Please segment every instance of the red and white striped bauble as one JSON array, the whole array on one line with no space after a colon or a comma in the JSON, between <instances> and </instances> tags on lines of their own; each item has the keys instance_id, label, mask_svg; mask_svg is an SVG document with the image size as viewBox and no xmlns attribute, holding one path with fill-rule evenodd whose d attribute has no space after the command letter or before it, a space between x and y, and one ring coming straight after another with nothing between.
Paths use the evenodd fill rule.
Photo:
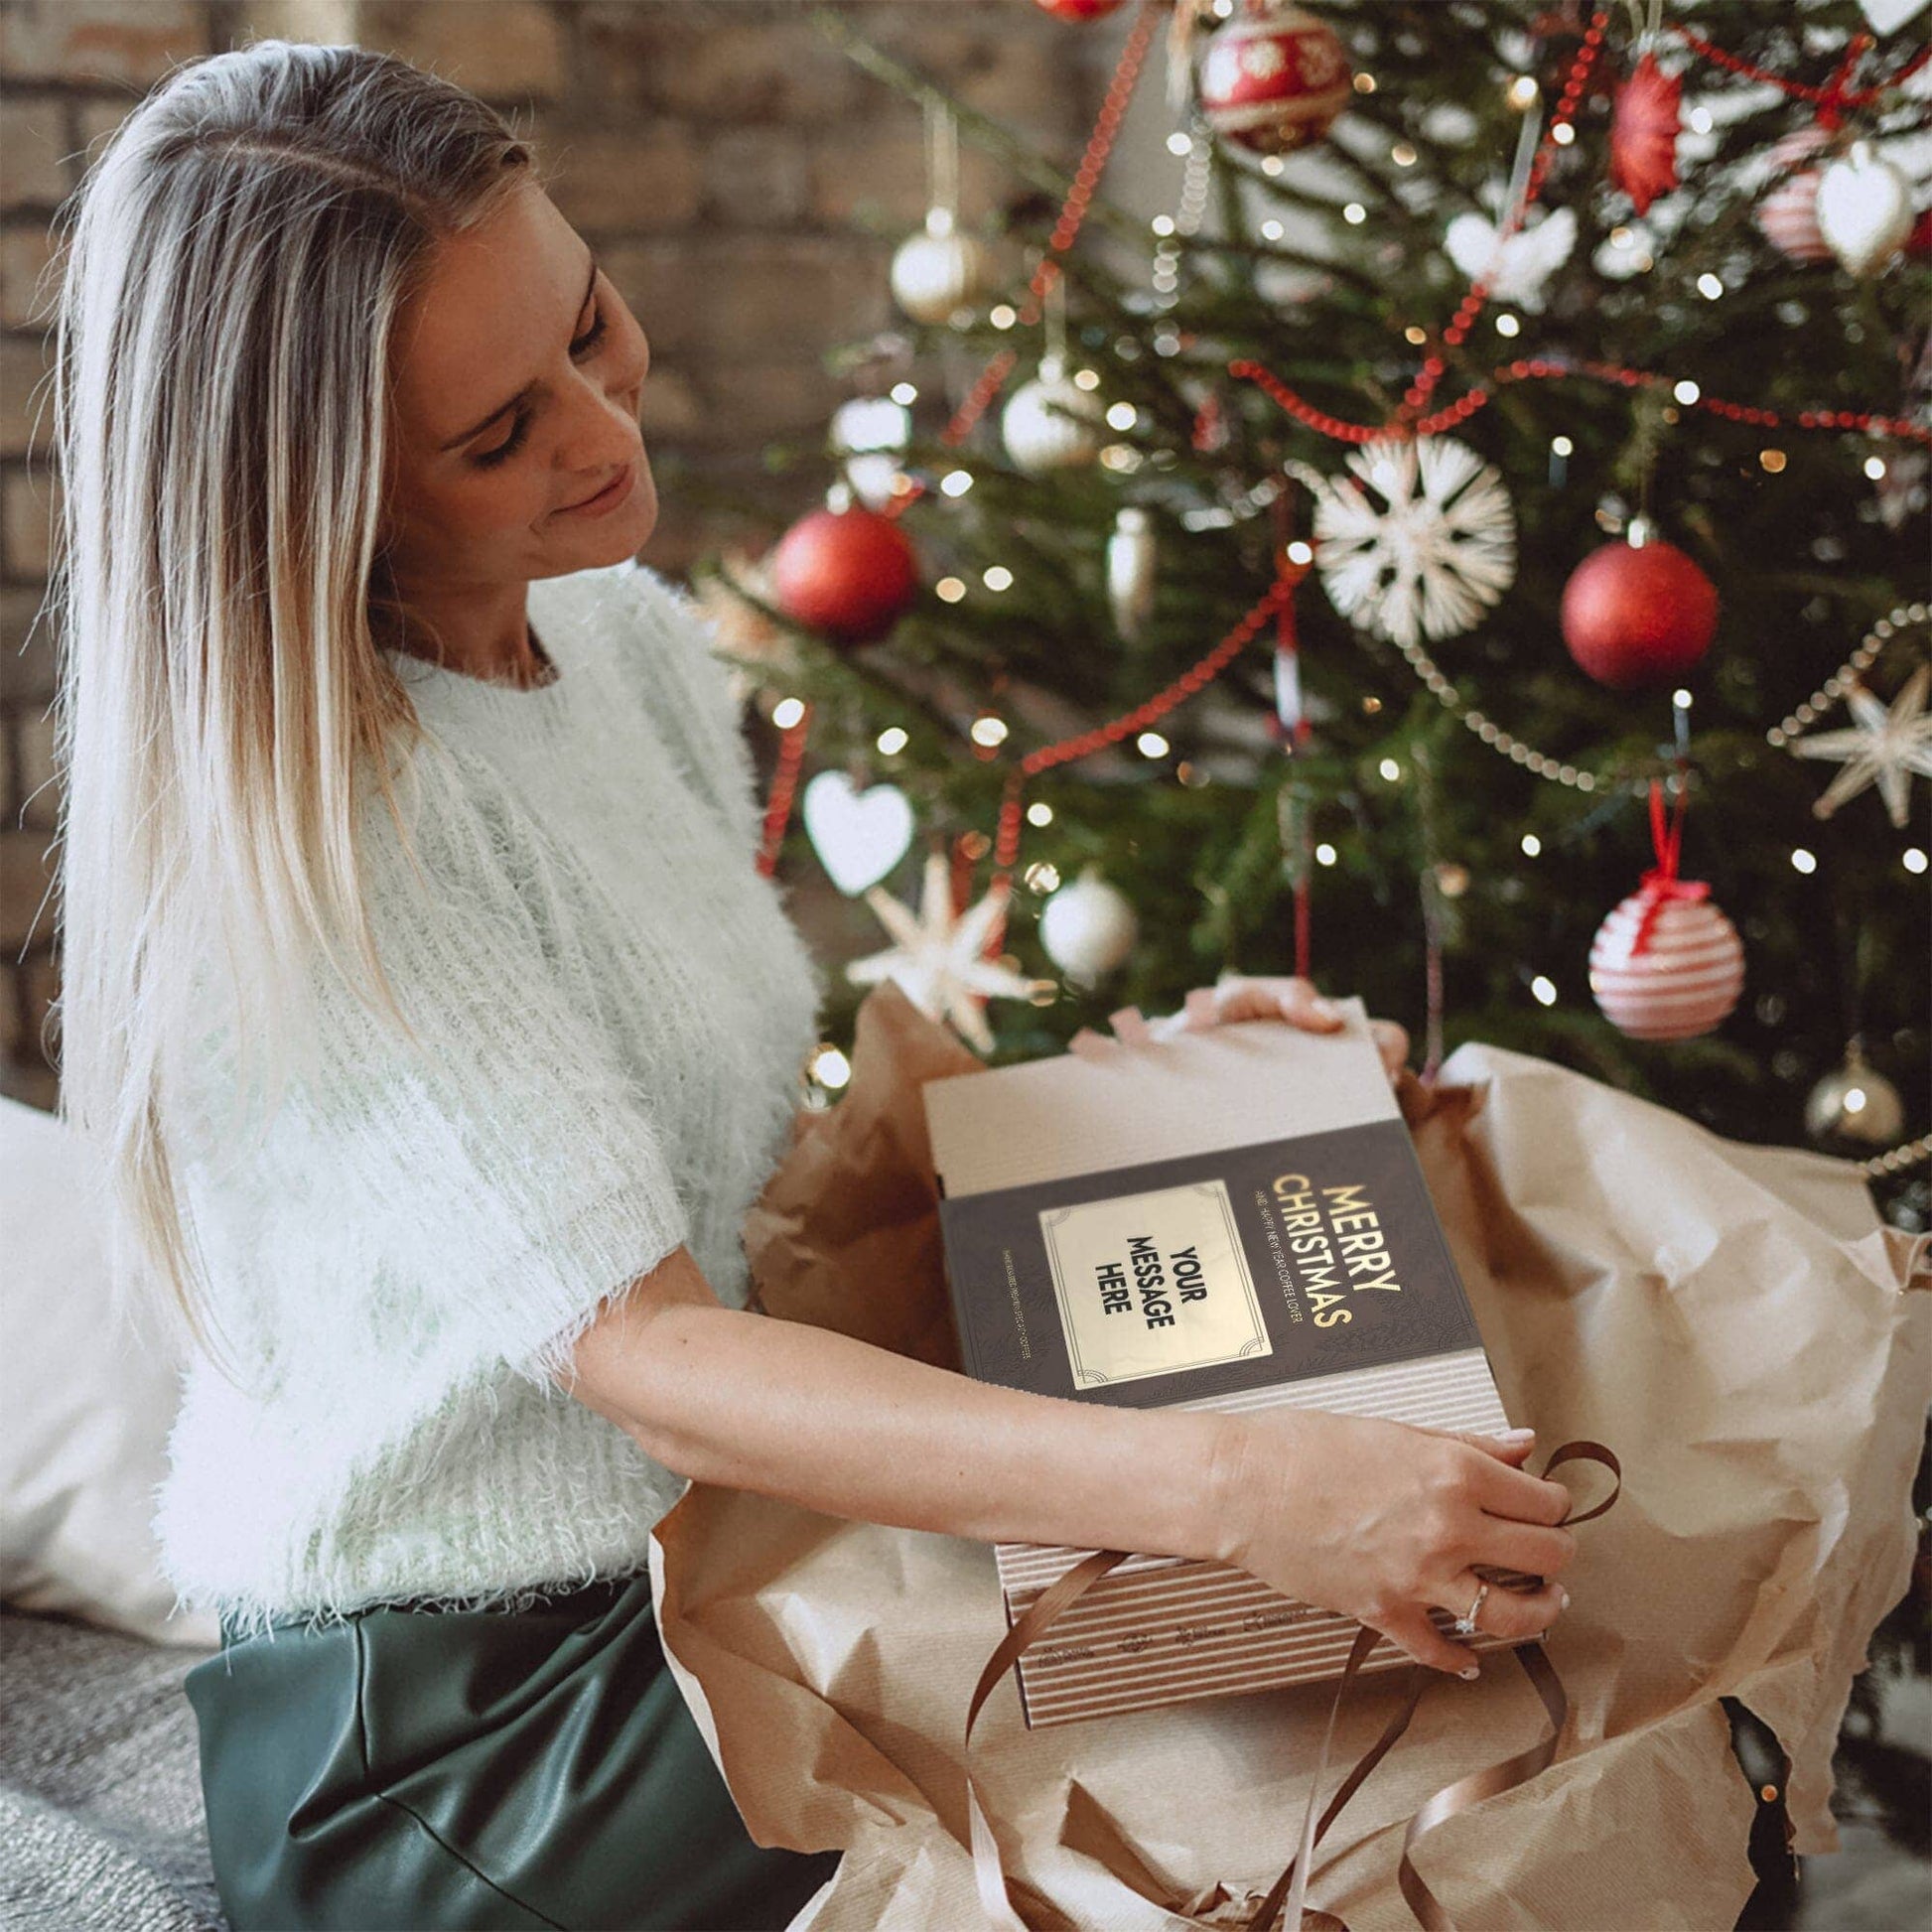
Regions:
<instances>
[{"instance_id":1,"label":"red and white striped bauble","mask_svg":"<svg viewBox=\"0 0 1932 1932\"><path fill-rule=\"evenodd\" d=\"M1611 911L1597 930L1589 955L1589 984L1600 1010L1625 1035L1642 1039L1684 1039L1712 1032L1731 1013L1741 993L1744 975L1743 947L1733 924L1703 893L1700 882L1671 881L1658 886L1648 882Z\"/></svg>"},{"instance_id":2,"label":"red and white striped bauble","mask_svg":"<svg viewBox=\"0 0 1932 1932\"><path fill-rule=\"evenodd\" d=\"M1215 133L1261 153L1284 153L1303 147L1324 136L1351 96L1351 67L1334 29L1290 0L1242 0L1233 17L1215 30L1207 45L1200 75L1200 104Z\"/></svg>"},{"instance_id":3,"label":"red and white striped bauble","mask_svg":"<svg viewBox=\"0 0 1932 1932\"><path fill-rule=\"evenodd\" d=\"M1816 210L1821 172L1818 168L1801 168L1784 178L1758 206L1755 218L1764 235L1789 259L1804 262L1831 260L1833 252L1820 230ZM1772 148L1770 157L1778 174L1829 147L1832 137L1824 127L1814 124L1787 135Z\"/></svg>"}]
</instances>

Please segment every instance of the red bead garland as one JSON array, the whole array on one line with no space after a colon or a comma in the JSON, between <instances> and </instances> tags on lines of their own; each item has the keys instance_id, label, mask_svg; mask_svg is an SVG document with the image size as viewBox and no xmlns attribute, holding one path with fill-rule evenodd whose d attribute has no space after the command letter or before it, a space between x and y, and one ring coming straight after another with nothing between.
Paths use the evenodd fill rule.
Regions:
<instances>
[{"instance_id":1,"label":"red bead garland","mask_svg":"<svg viewBox=\"0 0 1932 1932\"><path fill-rule=\"evenodd\" d=\"M1741 77L1772 86L1790 98L1807 100L1819 106L1819 118L1826 126L1837 126L1845 110L1868 106L1879 94L1902 83L1932 58L1932 43L1926 44L1885 78L1862 89L1850 89L1849 81L1861 59L1876 45L1873 35L1862 31L1853 37L1841 66L1829 82L1819 85L1797 82L1728 53L1687 27L1674 23L1670 30L1693 53Z\"/></svg>"},{"instance_id":2,"label":"red bead garland","mask_svg":"<svg viewBox=\"0 0 1932 1932\"><path fill-rule=\"evenodd\" d=\"M763 819L759 850L756 862L757 871L767 878L772 875L791 810L813 708L805 701L800 717L783 731L770 794Z\"/></svg>"},{"instance_id":3,"label":"red bead garland","mask_svg":"<svg viewBox=\"0 0 1932 1932\"><path fill-rule=\"evenodd\" d=\"M1521 201L1497 234L1492 264L1539 199L1559 142L1558 129L1571 126L1604 42L1609 15L1600 9L1590 19L1550 122L1540 137ZM1473 281L1441 338L1445 348L1459 347L1486 304L1490 293L1487 283L1479 278ZM1446 359L1439 353L1425 358L1421 370L1403 398L1401 414L1412 415L1424 407L1446 371Z\"/></svg>"},{"instance_id":4,"label":"red bead garland","mask_svg":"<svg viewBox=\"0 0 1932 1932\"><path fill-rule=\"evenodd\" d=\"M1438 434L1464 422L1493 400L1493 389L1522 380L1585 377L1631 388L1672 384L1672 377L1617 364L1588 360L1569 362L1545 358L1519 358L1498 366L1491 374L1491 386L1472 389L1456 403L1415 423L1375 425L1352 424L1313 407L1259 363L1240 357L1227 366L1230 376L1259 385L1282 409L1309 428L1335 441L1359 445L1397 437ZM1776 411L1701 394L1693 401L1680 406L1703 410L1726 419L1758 426L1829 430L1853 430L1932 446L1932 427L1867 411L1806 410L1789 419Z\"/></svg>"}]
</instances>

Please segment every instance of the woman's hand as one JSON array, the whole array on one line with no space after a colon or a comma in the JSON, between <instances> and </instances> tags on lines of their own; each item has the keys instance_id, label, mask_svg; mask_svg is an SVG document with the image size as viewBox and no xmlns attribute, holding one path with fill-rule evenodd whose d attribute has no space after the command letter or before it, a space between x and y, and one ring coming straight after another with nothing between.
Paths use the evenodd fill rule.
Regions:
<instances>
[{"instance_id":1,"label":"woman's hand","mask_svg":"<svg viewBox=\"0 0 1932 1932\"><path fill-rule=\"evenodd\" d=\"M1339 1011L1319 994L1311 981L1300 977L1227 975L1215 986L1190 989L1180 1010L1150 1022L1134 1006L1122 1007L1109 1017L1117 1041L1136 1043L1147 1038L1164 1039L1176 1033L1253 1019L1281 1019L1307 1031L1328 1034L1345 1025ZM1392 1084L1399 1079L1409 1049L1409 1035L1398 1023L1373 1019L1368 1023ZM1070 1049L1079 1053L1105 1052L1113 1045L1106 1035L1082 1026L1069 1040Z\"/></svg>"},{"instance_id":2,"label":"woman's hand","mask_svg":"<svg viewBox=\"0 0 1932 1932\"><path fill-rule=\"evenodd\" d=\"M1332 1033L1344 1025L1340 1012L1307 978L1282 976L1228 976L1214 986L1190 989L1182 1009L1173 1018L1173 1030L1190 1031L1221 1024L1260 1019L1280 1019L1311 1033ZM1395 1022L1373 1019L1368 1023L1392 1082L1405 1065L1410 1043L1407 1031Z\"/></svg>"},{"instance_id":3,"label":"woman's hand","mask_svg":"<svg viewBox=\"0 0 1932 1932\"><path fill-rule=\"evenodd\" d=\"M1572 1505L1567 1489L1517 1466L1530 1451L1534 1435L1492 1438L1427 1430L1379 1420L1282 1408L1228 1417L1219 1479L1220 1507L1229 1530L1225 1558L1290 1596L1346 1614L1378 1630L1422 1664L1464 1676L1475 1674L1472 1652L1442 1633L1426 1613L1432 1605L1460 1616L1470 1609L1481 1582L1472 1566L1481 1565L1543 1577L1545 1586L1531 1593L1492 1586L1476 1624L1485 1633L1521 1640L1546 1631L1568 1599L1552 1579L1572 1562L1577 1538L1560 1524Z\"/></svg>"}]
</instances>

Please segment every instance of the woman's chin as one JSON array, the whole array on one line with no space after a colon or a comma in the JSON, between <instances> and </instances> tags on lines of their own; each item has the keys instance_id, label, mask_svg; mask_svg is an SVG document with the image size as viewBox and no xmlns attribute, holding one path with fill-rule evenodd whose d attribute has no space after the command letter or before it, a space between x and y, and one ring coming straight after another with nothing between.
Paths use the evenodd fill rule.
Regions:
<instances>
[{"instance_id":1,"label":"woman's chin","mask_svg":"<svg viewBox=\"0 0 1932 1932\"><path fill-rule=\"evenodd\" d=\"M595 556L599 562L571 566L575 568L593 568L630 558L649 540L658 519L658 505L654 483L647 466L642 466L625 502L602 517L583 519L572 532L572 552ZM559 520L568 527L575 520L567 517Z\"/></svg>"}]
</instances>

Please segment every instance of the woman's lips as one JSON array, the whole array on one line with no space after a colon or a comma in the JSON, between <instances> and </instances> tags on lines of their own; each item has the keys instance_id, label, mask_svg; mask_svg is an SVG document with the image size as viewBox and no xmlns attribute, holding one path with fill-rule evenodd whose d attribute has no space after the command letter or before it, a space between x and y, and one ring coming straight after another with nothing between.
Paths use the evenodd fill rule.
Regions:
<instances>
[{"instance_id":1,"label":"woman's lips","mask_svg":"<svg viewBox=\"0 0 1932 1932\"><path fill-rule=\"evenodd\" d=\"M565 506L558 514L602 515L621 505L627 497L634 485L636 467L634 462L627 465L618 478L591 498L577 504Z\"/></svg>"}]
</instances>

